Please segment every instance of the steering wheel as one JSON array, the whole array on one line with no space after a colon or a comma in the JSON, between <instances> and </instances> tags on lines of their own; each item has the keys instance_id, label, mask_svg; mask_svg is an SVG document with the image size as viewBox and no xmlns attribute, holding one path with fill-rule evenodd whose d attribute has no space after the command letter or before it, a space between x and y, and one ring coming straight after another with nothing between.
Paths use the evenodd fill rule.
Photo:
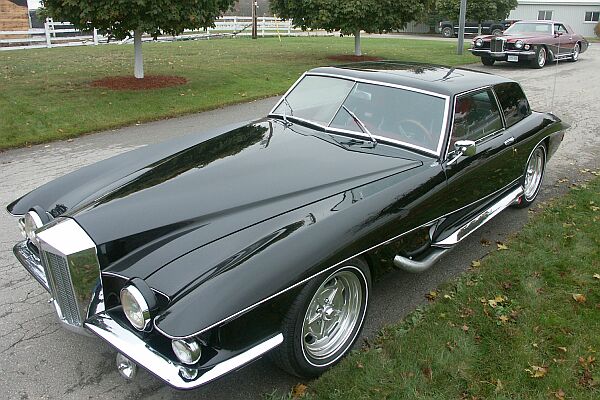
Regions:
<instances>
[{"instance_id":1,"label":"steering wheel","mask_svg":"<svg viewBox=\"0 0 600 400\"><path fill-rule=\"evenodd\" d=\"M430 148L435 147L436 143L432 135L429 130L418 121L413 119L405 119L398 122L398 127L402 134L411 141L415 141L420 144ZM418 128L416 133L415 130L408 130L404 127L407 125Z\"/></svg>"}]
</instances>

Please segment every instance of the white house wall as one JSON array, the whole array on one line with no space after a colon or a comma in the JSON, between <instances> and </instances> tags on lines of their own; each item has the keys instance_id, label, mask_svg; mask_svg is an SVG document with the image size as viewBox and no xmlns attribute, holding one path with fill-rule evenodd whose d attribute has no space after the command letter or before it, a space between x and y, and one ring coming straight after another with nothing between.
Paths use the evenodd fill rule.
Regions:
<instances>
[{"instance_id":1,"label":"white house wall","mask_svg":"<svg viewBox=\"0 0 600 400\"><path fill-rule=\"evenodd\" d=\"M571 26L576 32L584 36L591 37L595 36L594 29L596 22L585 22L585 13L591 11L600 11L600 1L596 4L582 5L566 5L540 2L536 4L519 4L516 9L512 10L508 19L531 20L537 20L539 10L553 10L552 19L563 22Z\"/></svg>"}]
</instances>

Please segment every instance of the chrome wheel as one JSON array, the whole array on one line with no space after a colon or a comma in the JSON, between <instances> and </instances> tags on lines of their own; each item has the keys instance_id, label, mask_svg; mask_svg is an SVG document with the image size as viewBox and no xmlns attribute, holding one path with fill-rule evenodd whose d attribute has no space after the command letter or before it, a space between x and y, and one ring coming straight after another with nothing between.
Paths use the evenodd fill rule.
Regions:
<instances>
[{"instance_id":1,"label":"chrome wheel","mask_svg":"<svg viewBox=\"0 0 600 400\"><path fill-rule=\"evenodd\" d=\"M577 61L580 53L580 47L578 43L575 45L573 50L572 61Z\"/></svg>"},{"instance_id":2,"label":"chrome wheel","mask_svg":"<svg viewBox=\"0 0 600 400\"><path fill-rule=\"evenodd\" d=\"M525 174L524 191L525 200L530 203L536 196L542 180L545 164L545 150L540 145L532 154L528 162Z\"/></svg>"},{"instance_id":3,"label":"chrome wheel","mask_svg":"<svg viewBox=\"0 0 600 400\"><path fill-rule=\"evenodd\" d=\"M308 362L316 366L326 365L336 360L336 353L344 354L346 349L352 342L353 337L356 333L355 327L361 323L364 316L364 301L363 284L354 271L341 270L328 277L318 288L308 306L302 325L302 349Z\"/></svg>"},{"instance_id":4,"label":"chrome wheel","mask_svg":"<svg viewBox=\"0 0 600 400\"><path fill-rule=\"evenodd\" d=\"M541 68L545 65L546 61L546 51L543 47L539 49L537 59L538 66Z\"/></svg>"}]
</instances>

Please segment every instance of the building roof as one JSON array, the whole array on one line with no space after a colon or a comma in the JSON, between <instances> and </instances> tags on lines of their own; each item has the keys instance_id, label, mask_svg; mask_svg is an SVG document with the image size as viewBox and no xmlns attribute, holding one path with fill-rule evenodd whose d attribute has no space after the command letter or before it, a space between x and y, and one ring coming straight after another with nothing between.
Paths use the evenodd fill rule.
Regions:
<instances>
[{"instance_id":1,"label":"building roof","mask_svg":"<svg viewBox=\"0 0 600 400\"><path fill-rule=\"evenodd\" d=\"M349 78L379 82L409 87L450 96L463 92L492 84L504 82L511 82L512 80L483 72L460 68L454 68L443 66L424 64L407 63L394 61L379 61L375 62L354 63L333 67L323 67L312 69L308 73L316 73L349 77Z\"/></svg>"},{"instance_id":2,"label":"building roof","mask_svg":"<svg viewBox=\"0 0 600 400\"><path fill-rule=\"evenodd\" d=\"M600 6L600 0L517 0L518 4L529 5L567 5L578 6Z\"/></svg>"}]
</instances>

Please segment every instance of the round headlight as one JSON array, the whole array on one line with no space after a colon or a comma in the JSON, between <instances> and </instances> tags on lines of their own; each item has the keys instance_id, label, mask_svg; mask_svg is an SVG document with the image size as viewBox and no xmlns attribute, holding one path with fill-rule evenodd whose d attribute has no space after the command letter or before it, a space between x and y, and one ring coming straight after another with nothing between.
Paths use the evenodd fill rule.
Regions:
<instances>
[{"instance_id":1,"label":"round headlight","mask_svg":"<svg viewBox=\"0 0 600 400\"><path fill-rule=\"evenodd\" d=\"M35 242L36 236L35 231L43 226L42 220L38 214L34 211L30 211L24 216L23 225L23 230L26 236L30 241Z\"/></svg>"},{"instance_id":2,"label":"round headlight","mask_svg":"<svg viewBox=\"0 0 600 400\"><path fill-rule=\"evenodd\" d=\"M483 44L483 40L481 38L477 38L479 39L476 39L475 44L476 47L481 47Z\"/></svg>"},{"instance_id":3,"label":"round headlight","mask_svg":"<svg viewBox=\"0 0 600 400\"><path fill-rule=\"evenodd\" d=\"M515 43L515 48L520 49L524 46L524 42L521 40L517 40Z\"/></svg>"},{"instance_id":4,"label":"round headlight","mask_svg":"<svg viewBox=\"0 0 600 400\"><path fill-rule=\"evenodd\" d=\"M172 348L174 352L177 357L182 363L190 365L198 362L201 356L201 348L198 342L193 339L189 338L187 339L176 339L172 341Z\"/></svg>"},{"instance_id":5,"label":"round headlight","mask_svg":"<svg viewBox=\"0 0 600 400\"><path fill-rule=\"evenodd\" d=\"M129 285L121 290L120 294L121 304L126 317L129 321L136 329L141 331L147 328L151 320L150 311L147 303L140 291L135 286Z\"/></svg>"}]
</instances>

